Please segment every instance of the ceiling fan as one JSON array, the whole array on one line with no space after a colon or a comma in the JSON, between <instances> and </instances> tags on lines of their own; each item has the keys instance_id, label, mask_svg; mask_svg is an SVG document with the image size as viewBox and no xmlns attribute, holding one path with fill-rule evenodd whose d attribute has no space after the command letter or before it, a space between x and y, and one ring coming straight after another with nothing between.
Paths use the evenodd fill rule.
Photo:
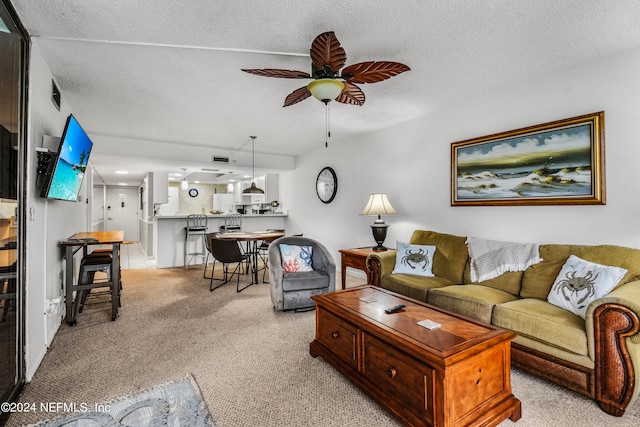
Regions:
<instances>
[{"instance_id":1,"label":"ceiling fan","mask_svg":"<svg viewBox=\"0 0 640 427\"><path fill-rule=\"evenodd\" d=\"M355 84L374 83L382 81L409 70L408 66L397 62L385 61L368 61L355 64L344 67L346 62L346 53L334 33L330 31L321 34L313 40L310 51L312 62L312 70L311 74L302 71L275 69L242 69L242 71L260 76L295 79L315 79L309 84L294 91L285 98L284 107L296 104L312 95L326 104L332 100L351 105L364 105L365 97L363 91Z\"/></svg>"}]
</instances>

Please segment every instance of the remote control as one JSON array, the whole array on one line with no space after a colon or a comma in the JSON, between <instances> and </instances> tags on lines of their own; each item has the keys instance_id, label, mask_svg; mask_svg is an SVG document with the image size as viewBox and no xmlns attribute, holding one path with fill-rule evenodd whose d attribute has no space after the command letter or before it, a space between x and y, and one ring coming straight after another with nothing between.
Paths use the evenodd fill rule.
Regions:
<instances>
[{"instance_id":1,"label":"remote control","mask_svg":"<svg viewBox=\"0 0 640 427\"><path fill-rule=\"evenodd\" d=\"M404 304L400 304L386 309L385 308L385 312L388 314L391 314L397 312L406 306Z\"/></svg>"}]
</instances>

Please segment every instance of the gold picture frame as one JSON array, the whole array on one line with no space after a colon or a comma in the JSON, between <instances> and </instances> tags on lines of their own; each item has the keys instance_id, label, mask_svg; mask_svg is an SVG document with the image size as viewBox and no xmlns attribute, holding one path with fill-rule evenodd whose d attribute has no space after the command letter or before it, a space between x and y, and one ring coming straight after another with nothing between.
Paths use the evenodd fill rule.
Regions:
<instances>
[{"instance_id":1,"label":"gold picture frame","mask_svg":"<svg viewBox=\"0 0 640 427\"><path fill-rule=\"evenodd\" d=\"M540 205L581 205L606 204L605 194L604 151L604 111L457 142L451 143L451 206Z\"/></svg>"}]
</instances>

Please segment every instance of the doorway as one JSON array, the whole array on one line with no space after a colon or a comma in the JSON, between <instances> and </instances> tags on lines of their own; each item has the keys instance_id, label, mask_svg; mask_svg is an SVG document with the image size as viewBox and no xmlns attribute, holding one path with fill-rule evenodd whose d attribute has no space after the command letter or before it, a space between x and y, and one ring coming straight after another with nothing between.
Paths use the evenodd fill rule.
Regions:
<instances>
[{"instance_id":1,"label":"doorway","mask_svg":"<svg viewBox=\"0 0 640 427\"><path fill-rule=\"evenodd\" d=\"M138 218L139 214L138 205L138 189L133 187L121 187L107 186L106 193L106 231L124 230L124 241L139 241L139 223Z\"/></svg>"}]
</instances>

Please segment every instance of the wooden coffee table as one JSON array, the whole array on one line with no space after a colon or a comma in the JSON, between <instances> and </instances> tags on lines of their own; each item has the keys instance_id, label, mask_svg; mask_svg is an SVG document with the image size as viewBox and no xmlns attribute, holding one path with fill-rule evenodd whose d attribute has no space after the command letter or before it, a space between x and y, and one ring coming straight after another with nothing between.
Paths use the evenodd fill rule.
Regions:
<instances>
[{"instance_id":1,"label":"wooden coffee table","mask_svg":"<svg viewBox=\"0 0 640 427\"><path fill-rule=\"evenodd\" d=\"M516 421L521 418L521 402L512 395L510 377L510 342L516 335L512 332L471 320L378 287L364 286L312 297L316 304L316 338L310 345L310 354L314 357L321 356L382 406L407 425L424 426L495 426L507 418ZM442 324L438 328L428 329L416 323L426 319ZM393 314L386 314L384 309L403 303L405 308ZM372 298L374 302L366 302L360 299Z\"/></svg>"}]
</instances>

